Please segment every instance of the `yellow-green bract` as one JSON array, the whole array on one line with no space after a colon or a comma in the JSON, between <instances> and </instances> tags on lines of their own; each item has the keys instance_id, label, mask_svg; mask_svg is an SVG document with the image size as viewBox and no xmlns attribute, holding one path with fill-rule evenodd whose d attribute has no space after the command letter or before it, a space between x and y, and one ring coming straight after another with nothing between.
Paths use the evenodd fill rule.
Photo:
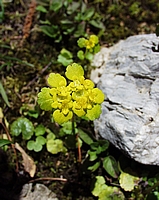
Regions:
<instances>
[{"instance_id":1,"label":"yellow-green bract","mask_svg":"<svg viewBox=\"0 0 159 200\"><path fill-rule=\"evenodd\" d=\"M98 45L99 40L98 42L98 37L95 35L91 35L89 39L81 38L79 38L78 43L79 47L83 48L84 46L86 49L90 49L94 48L97 43Z\"/></svg>"},{"instance_id":2,"label":"yellow-green bract","mask_svg":"<svg viewBox=\"0 0 159 200\"><path fill-rule=\"evenodd\" d=\"M47 81L51 88L46 87L42 88L41 92L38 95L38 102L42 110L53 110L53 117L55 121L60 124L68 121L73 118L73 113L80 117L85 116L90 120L94 120L94 119L98 118L101 113L101 104L104 100L104 96L103 92L99 89L94 87L94 83L90 80L84 78L84 71L81 65L74 63L72 65L68 65L66 69L65 75L70 81L69 85L64 77L57 73L50 73Z\"/></svg>"}]
</instances>

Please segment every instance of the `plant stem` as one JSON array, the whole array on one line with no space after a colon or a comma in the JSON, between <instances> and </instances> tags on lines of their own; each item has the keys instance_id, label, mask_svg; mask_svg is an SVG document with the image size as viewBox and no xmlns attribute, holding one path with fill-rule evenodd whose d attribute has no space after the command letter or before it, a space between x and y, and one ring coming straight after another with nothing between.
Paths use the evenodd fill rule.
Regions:
<instances>
[{"instance_id":1,"label":"plant stem","mask_svg":"<svg viewBox=\"0 0 159 200\"><path fill-rule=\"evenodd\" d=\"M143 194L146 195L152 192L155 188L159 186L159 181L156 183L155 184L144 191Z\"/></svg>"},{"instance_id":2,"label":"plant stem","mask_svg":"<svg viewBox=\"0 0 159 200\"><path fill-rule=\"evenodd\" d=\"M77 153L75 153L76 157L76 161L81 162L81 151L80 144L78 138L78 134L75 133L75 115L73 115L72 120L72 132L74 136L75 142L74 140L75 144L75 149L76 147L76 142L77 144L78 148L77 146L78 150L78 156Z\"/></svg>"}]
</instances>

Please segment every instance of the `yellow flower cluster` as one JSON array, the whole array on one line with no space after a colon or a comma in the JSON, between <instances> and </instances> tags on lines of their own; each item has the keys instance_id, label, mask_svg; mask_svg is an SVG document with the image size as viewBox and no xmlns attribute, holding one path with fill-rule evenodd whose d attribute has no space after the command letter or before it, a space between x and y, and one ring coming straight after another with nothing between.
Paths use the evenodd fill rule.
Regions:
<instances>
[{"instance_id":1,"label":"yellow flower cluster","mask_svg":"<svg viewBox=\"0 0 159 200\"><path fill-rule=\"evenodd\" d=\"M73 113L80 117L85 116L91 120L98 118L101 113L101 104L104 100L104 96L103 92L99 89L94 87L94 83L90 80L84 78L84 71L81 65L74 63L68 66L65 73L66 77L71 81L67 86L67 82L64 77L57 73L51 73L48 78L48 84L52 87L48 88L44 87L38 95L38 102L42 110L54 110L53 115L54 121L60 124L68 121L73 118Z\"/></svg>"},{"instance_id":2,"label":"yellow flower cluster","mask_svg":"<svg viewBox=\"0 0 159 200\"><path fill-rule=\"evenodd\" d=\"M78 46L81 48L85 47L85 48L90 50L91 49L92 49L97 45L99 41L97 36L96 35L92 35L88 38L90 39L86 39L82 37L83 38L78 38L80 39L76 42L78 42Z\"/></svg>"},{"instance_id":3,"label":"yellow flower cluster","mask_svg":"<svg viewBox=\"0 0 159 200\"><path fill-rule=\"evenodd\" d=\"M90 49L94 48L97 43L98 45L98 37L95 35L91 35L88 41L88 39L85 39L85 45L86 49Z\"/></svg>"}]
</instances>

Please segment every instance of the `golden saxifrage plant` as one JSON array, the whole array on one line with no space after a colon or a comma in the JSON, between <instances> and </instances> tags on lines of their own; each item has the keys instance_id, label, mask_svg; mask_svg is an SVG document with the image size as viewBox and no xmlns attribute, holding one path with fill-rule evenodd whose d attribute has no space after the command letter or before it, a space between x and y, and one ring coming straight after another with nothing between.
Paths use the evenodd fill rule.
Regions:
<instances>
[{"instance_id":1,"label":"golden saxifrage plant","mask_svg":"<svg viewBox=\"0 0 159 200\"><path fill-rule=\"evenodd\" d=\"M55 122L62 124L72 119L74 115L81 117L86 116L89 120L93 120L99 117L101 113L101 104L104 100L104 95L102 91L98 88L94 88L94 83L90 80L84 78L84 71L81 65L75 63L72 64L67 66L65 74L66 78L57 73L50 73L50 74L47 80L50 87L44 87L38 95L38 102L41 108L46 111L53 110L53 117ZM68 85L66 79L68 79Z\"/></svg>"}]
</instances>

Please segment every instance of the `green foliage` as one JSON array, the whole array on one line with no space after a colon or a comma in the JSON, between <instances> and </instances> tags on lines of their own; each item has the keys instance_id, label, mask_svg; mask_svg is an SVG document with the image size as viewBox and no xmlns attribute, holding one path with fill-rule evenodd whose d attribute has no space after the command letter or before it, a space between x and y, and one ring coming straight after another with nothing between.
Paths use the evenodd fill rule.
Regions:
<instances>
[{"instance_id":1,"label":"green foliage","mask_svg":"<svg viewBox=\"0 0 159 200\"><path fill-rule=\"evenodd\" d=\"M29 140L27 144L27 149L30 150L35 150L33 151L38 152L42 150L43 146L46 142L46 139L42 136L37 136L35 141L33 140Z\"/></svg>"},{"instance_id":2,"label":"green foliage","mask_svg":"<svg viewBox=\"0 0 159 200\"><path fill-rule=\"evenodd\" d=\"M78 129L78 134L79 136L82 140L83 141L87 144L90 145L93 143L93 139L85 132L80 129Z\"/></svg>"},{"instance_id":3,"label":"green foliage","mask_svg":"<svg viewBox=\"0 0 159 200\"><path fill-rule=\"evenodd\" d=\"M0 0L0 22L1 24L4 18L4 9L3 0Z\"/></svg>"},{"instance_id":4,"label":"green foliage","mask_svg":"<svg viewBox=\"0 0 159 200\"><path fill-rule=\"evenodd\" d=\"M54 39L55 42L60 42L64 39L65 35L70 37L70 39L74 37L77 38L83 36L85 36L86 30L88 26L94 27L98 29L105 29L104 25L102 22L102 18L99 19L99 15L97 14L95 8L91 5L90 4L88 8L88 4L83 1L78 1L78 2L71 0L72 1L68 0L61 1L55 0L56 1L51 1L47 3L43 6L39 5L36 10L40 12L40 16L41 22L40 28L44 34Z\"/></svg>"},{"instance_id":5,"label":"green foliage","mask_svg":"<svg viewBox=\"0 0 159 200\"><path fill-rule=\"evenodd\" d=\"M105 153L106 155L106 150L108 150L109 144L110 143L106 140L100 140L90 143L90 149L88 151L89 158L90 164L89 162L88 170L91 170L92 172L97 170L101 165L101 162L103 162L102 155L100 154Z\"/></svg>"},{"instance_id":6,"label":"green foliage","mask_svg":"<svg viewBox=\"0 0 159 200\"><path fill-rule=\"evenodd\" d=\"M35 128L30 120L26 118L20 117L11 124L10 130L12 135L16 137L20 136L21 133L23 139L25 140L29 140L27 142L27 149L31 151L32 150L36 152L38 152L42 150L44 145L46 145L47 151L53 154L56 154L60 152L65 152L68 150L64 147L63 142L63 141L59 139L56 139L56 137L50 130L45 128L42 124L37 125ZM7 141L3 141L2 139L2 144L6 142L7 144Z\"/></svg>"},{"instance_id":7,"label":"green foliage","mask_svg":"<svg viewBox=\"0 0 159 200\"><path fill-rule=\"evenodd\" d=\"M28 140L33 136L34 132L34 127L31 121L26 118L21 117L19 118L12 123L10 129L12 135L15 136L20 136L18 135L22 134L22 138L25 140Z\"/></svg>"},{"instance_id":8,"label":"green foliage","mask_svg":"<svg viewBox=\"0 0 159 200\"><path fill-rule=\"evenodd\" d=\"M44 135L45 133L45 127L41 124L40 124L35 128L34 132L35 130L35 135L38 136Z\"/></svg>"},{"instance_id":9,"label":"green foliage","mask_svg":"<svg viewBox=\"0 0 159 200\"><path fill-rule=\"evenodd\" d=\"M98 39L99 38L95 35L90 35L88 39L84 38L83 37L78 39L77 43L80 48L85 48L85 51L81 50L80 49L77 53L77 57L81 60L87 59L87 60L91 62L93 59L94 54L98 53L100 51L100 47Z\"/></svg>"},{"instance_id":10,"label":"green foliage","mask_svg":"<svg viewBox=\"0 0 159 200\"><path fill-rule=\"evenodd\" d=\"M140 6L140 2L134 2L129 8L130 13L132 16L135 15L137 16L140 12L141 11Z\"/></svg>"},{"instance_id":11,"label":"green foliage","mask_svg":"<svg viewBox=\"0 0 159 200\"><path fill-rule=\"evenodd\" d=\"M105 181L104 177L100 176L96 176L96 180L94 188L92 191L92 194L97 197L98 197L99 200L123 200L125 199L124 194L118 189L120 188L109 186L108 187L105 183Z\"/></svg>"},{"instance_id":12,"label":"green foliage","mask_svg":"<svg viewBox=\"0 0 159 200\"><path fill-rule=\"evenodd\" d=\"M9 103L7 95L5 90L1 82L0 83L0 93L4 101L7 105L9 107L10 107L10 103Z\"/></svg>"},{"instance_id":13,"label":"green foliage","mask_svg":"<svg viewBox=\"0 0 159 200\"><path fill-rule=\"evenodd\" d=\"M72 123L73 122L70 121L66 122L62 124L59 132L59 136L62 137L68 135L72 135L73 134L72 127ZM79 131L78 130L76 127L77 126L76 122L74 122L75 134Z\"/></svg>"},{"instance_id":14,"label":"green foliage","mask_svg":"<svg viewBox=\"0 0 159 200\"><path fill-rule=\"evenodd\" d=\"M10 141L6 139L0 139L0 147L2 147L6 145L11 144L11 141Z\"/></svg>"},{"instance_id":15,"label":"green foliage","mask_svg":"<svg viewBox=\"0 0 159 200\"><path fill-rule=\"evenodd\" d=\"M118 165L115 159L113 158L115 157L109 156L108 156L104 158L103 161L103 167L107 172L107 173L113 177L113 178L117 178L119 173Z\"/></svg>"},{"instance_id":16,"label":"green foliage","mask_svg":"<svg viewBox=\"0 0 159 200\"><path fill-rule=\"evenodd\" d=\"M47 140L46 145L48 152L53 153L51 154L56 154L60 152L64 152L64 153L68 150L64 147L63 142L63 141L59 139L56 139L55 133L54 135L51 131L47 136Z\"/></svg>"},{"instance_id":17,"label":"green foliage","mask_svg":"<svg viewBox=\"0 0 159 200\"><path fill-rule=\"evenodd\" d=\"M64 66L67 66L72 63L73 63L73 58L72 60L73 56L71 52L63 48L60 52L60 54L58 56L58 60L56 60Z\"/></svg>"},{"instance_id":18,"label":"green foliage","mask_svg":"<svg viewBox=\"0 0 159 200\"><path fill-rule=\"evenodd\" d=\"M27 104L23 104L20 108L20 114L26 116L27 116L37 119L39 116L40 112L40 108L37 106Z\"/></svg>"},{"instance_id":19,"label":"green foliage","mask_svg":"<svg viewBox=\"0 0 159 200\"><path fill-rule=\"evenodd\" d=\"M119 177L119 181L121 188L122 188L126 191L132 191L134 188L136 184L137 186L137 181L139 181L139 178L132 175L128 173L122 172L121 173Z\"/></svg>"}]
</instances>

